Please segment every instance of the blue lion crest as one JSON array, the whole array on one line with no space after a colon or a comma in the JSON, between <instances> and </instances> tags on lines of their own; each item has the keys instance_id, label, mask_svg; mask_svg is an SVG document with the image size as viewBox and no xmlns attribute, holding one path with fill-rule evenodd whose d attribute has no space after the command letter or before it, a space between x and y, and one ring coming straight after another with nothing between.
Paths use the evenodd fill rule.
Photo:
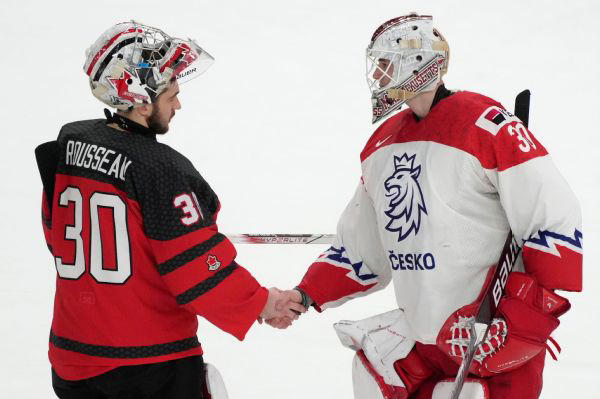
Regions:
<instances>
[{"instance_id":1,"label":"blue lion crest","mask_svg":"<svg viewBox=\"0 0 600 399\"><path fill-rule=\"evenodd\" d=\"M394 174L385 180L384 185L386 192L385 196L389 198L388 210L384 212L390 219L385 228L389 231L394 232L398 232L398 241L403 241L413 230L416 236L419 230L421 222L421 213L427 214L427 212L421 189L418 180L421 170L421 165L415 165L416 155L409 156L405 153L400 157L394 156Z\"/></svg>"}]
</instances>

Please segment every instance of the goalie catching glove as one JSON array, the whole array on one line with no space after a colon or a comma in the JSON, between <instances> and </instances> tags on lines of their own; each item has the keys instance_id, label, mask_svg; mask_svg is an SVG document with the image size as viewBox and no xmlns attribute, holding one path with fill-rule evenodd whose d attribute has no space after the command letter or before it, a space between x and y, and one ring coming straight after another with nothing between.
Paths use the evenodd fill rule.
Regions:
<instances>
[{"instance_id":1,"label":"goalie catching glove","mask_svg":"<svg viewBox=\"0 0 600 399\"><path fill-rule=\"evenodd\" d=\"M554 343L559 352L560 348L550 336L559 324L558 317L566 312L570 307L568 300L538 285L533 277L524 273L514 272L509 275L505 291L506 295L501 300L497 309L501 316L492 320L486 339L478 344L471 367L470 372L482 377L486 377L516 369L547 348L555 360L555 355L547 345L548 340ZM439 332L437 339L437 346L451 357L457 364L461 363L467 348L470 336L469 325L473 320L478 309L479 300L459 309L449 317Z\"/></svg>"}]
</instances>

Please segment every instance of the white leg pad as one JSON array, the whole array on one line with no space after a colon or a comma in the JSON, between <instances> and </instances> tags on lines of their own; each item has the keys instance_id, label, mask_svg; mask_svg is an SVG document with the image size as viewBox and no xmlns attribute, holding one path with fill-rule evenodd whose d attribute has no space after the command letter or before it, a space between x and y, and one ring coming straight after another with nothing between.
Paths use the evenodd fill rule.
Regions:
<instances>
[{"instance_id":1,"label":"white leg pad","mask_svg":"<svg viewBox=\"0 0 600 399\"><path fill-rule=\"evenodd\" d=\"M479 379L466 379L458 399L489 399L489 390L486 381ZM432 399L448 399L452 391L454 379L446 379L437 383L432 394Z\"/></svg>"},{"instance_id":2,"label":"white leg pad","mask_svg":"<svg viewBox=\"0 0 600 399\"><path fill-rule=\"evenodd\" d=\"M357 399L386 399L385 398L377 382L370 374L368 370L358 356L354 356L353 361L352 374L353 372L353 382L354 398Z\"/></svg>"},{"instance_id":3,"label":"white leg pad","mask_svg":"<svg viewBox=\"0 0 600 399\"><path fill-rule=\"evenodd\" d=\"M382 376L378 374L369 362L363 352L357 352L353 359L353 366L352 370L353 376L353 390L355 399L406 399L408 395L407 390L402 386L393 386L386 384Z\"/></svg>"},{"instance_id":4,"label":"white leg pad","mask_svg":"<svg viewBox=\"0 0 600 399\"><path fill-rule=\"evenodd\" d=\"M382 376L386 384L397 386L404 386L393 366L395 361L406 357L416 343L411 337L410 330L404 312L399 309L388 312L357 321L343 320L333 325L342 344L351 349L357 351L362 350L364 354L378 375Z\"/></svg>"},{"instance_id":5,"label":"white leg pad","mask_svg":"<svg viewBox=\"0 0 600 399\"><path fill-rule=\"evenodd\" d=\"M210 399L228 399L228 394L224 382L220 373L212 364L205 363L205 379L208 391L210 395Z\"/></svg>"}]
</instances>

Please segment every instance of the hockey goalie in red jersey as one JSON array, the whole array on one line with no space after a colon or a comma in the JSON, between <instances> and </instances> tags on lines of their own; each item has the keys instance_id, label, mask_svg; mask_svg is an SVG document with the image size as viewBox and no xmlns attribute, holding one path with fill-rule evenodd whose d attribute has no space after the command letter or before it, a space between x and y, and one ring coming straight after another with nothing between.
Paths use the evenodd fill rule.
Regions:
<instances>
[{"instance_id":1,"label":"hockey goalie in red jersey","mask_svg":"<svg viewBox=\"0 0 600 399\"><path fill-rule=\"evenodd\" d=\"M501 399L508 398L532 399L540 397L545 356L554 340L550 336L559 323L558 317L570 308L569 302L556 291L582 291L582 241L580 205L546 151L522 121L497 102L475 92L446 90L442 78L448 69L449 45L440 32L433 28L431 16L412 14L387 21L375 31L367 48L368 79L372 95L373 123L386 119L368 141L361 154L362 175L355 194L340 218L335 243L310 266L294 294L298 300L321 311L384 288L393 280L398 309L359 321L342 321L335 328L343 344L357 351L353 366L355 398L450 398L452 385L469 343L471 322L486 291L507 236L511 229L521 253L512 273L500 281L506 286L485 340L477 345L461 397ZM268 320L274 327L287 327L286 319Z\"/></svg>"},{"instance_id":2,"label":"hockey goalie in red jersey","mask_svg":"<svg viewBox=\"0 0 600 399\"><path fill-rule=\"evenodd\" d=\"M157 29L133 21L114 25L89 48L84 68L95 97L118 110L115 114L105 109L106 118L69 123L62 127L58 139L38 147L36 153L44 186L42 217L45 237L56 266L57 275L54 314L50 335L49 355L52 366L54 391L61 398L227 398L226 392L216 368L203 363L201 347L197 337L197 314L241 340L257 319L288 316L294 318L306 309L291 300L288 293L262 287L247 270L236 263L236 252L231 242L217 230L216 220L220 207L218 198L209 185L184 156L156 140L156 135L166 133L171 119L181 107L178 97L179 85L203 72L212 64L213 58L193 41L174 38Z\"/></svg>"}]
</instances>

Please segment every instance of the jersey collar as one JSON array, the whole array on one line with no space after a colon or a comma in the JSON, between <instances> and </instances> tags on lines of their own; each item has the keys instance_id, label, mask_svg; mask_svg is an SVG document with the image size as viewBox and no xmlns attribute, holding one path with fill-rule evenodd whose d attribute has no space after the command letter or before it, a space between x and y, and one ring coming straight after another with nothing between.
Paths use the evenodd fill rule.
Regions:
<instances>
[{"instance_id":1,"label":"jersey collar","mask_svg":"<svg viewBox=\"0 0 600 399\"><path fill-rule=\"evenodd\" d=\"M428 112L432 112L431 111L437 103L455 93L449 90L442 84L437 89L431 104L430 111ZM418 123L421 120L413 111L413 116Z\"/></svg>"},{"instance_id":2,"label":"jersey collar","mask_svg":"<svg viewBox=\"0 0 600 399\"><path fill-rule=\"evenodd\" d=\"M137 123L123 116L116 113L111 113L111 111L105 108L104 113L106 117L106 125L113 123L117 124L120 128L134 134L139 134L145 137L151 138L156 142L156 135L151 129L147 127Z\"/></svg>"}]
</instances>

